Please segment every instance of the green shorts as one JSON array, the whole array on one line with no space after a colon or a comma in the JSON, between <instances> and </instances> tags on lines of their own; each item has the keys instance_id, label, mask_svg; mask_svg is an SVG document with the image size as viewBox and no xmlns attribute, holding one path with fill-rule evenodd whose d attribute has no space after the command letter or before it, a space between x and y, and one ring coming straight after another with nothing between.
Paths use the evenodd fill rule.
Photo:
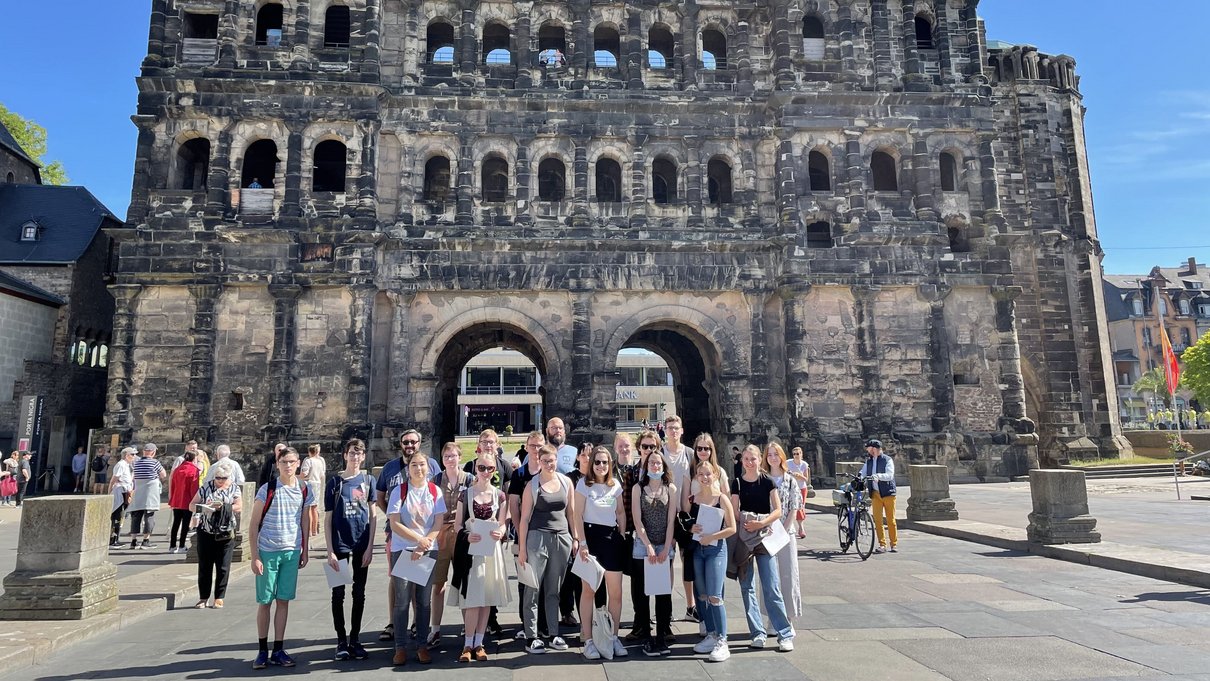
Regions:
<instances>
[{"instance_id":1,"label":"green shorts","mask_svg":"<svg viewBox=\"0 0 1210 681\"><path fill-rule=\"evenodd\" d=\"M290 601L296 597L300 550L286 550L284 551L260 551L259 556L264 568L262 574L255 577L256 601L262 605L267 605L276 600Z\"/></svg>"}]
</instances>

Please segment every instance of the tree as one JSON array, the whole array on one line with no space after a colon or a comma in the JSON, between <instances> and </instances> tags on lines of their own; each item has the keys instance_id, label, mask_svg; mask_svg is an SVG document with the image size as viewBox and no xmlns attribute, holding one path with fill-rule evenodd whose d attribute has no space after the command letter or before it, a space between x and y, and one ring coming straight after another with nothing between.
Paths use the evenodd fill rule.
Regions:
<instances>
[{"instance_id":1,"label":"tree","mask_svg":"<svg viewBox=\"0 0 1210 681\"><path fill-rule=\"evenodd\" d=\"M1170 398L1167 391L1166 381L1162 368L1156 367L1141 375L1132 386L1132 391L1139 395L1143 395L1147 393L1161 397L1165 405L1170 404Z\"/></svg>"},{"instance_id":2,"label":"tree","mask_svg":"<svg viewBox=\"0 0 1210 681\"><path fill-rule=\"evenodd\" d=\"M1182 384L1192 390L1202 406L1210 405L1210 332L1206 332L1199 340L1184 351L1180 357L1183 364L1182 375Z\"/></svg>"},{"instance_id":3,"label":"tree","mask_svg":"<svg viewBox=\"0 0 1210 681\"><path fill-rule=\"evenodd\" d=\"M0 102L0 120L27 154L41 166L40 171L43 183L54 185L64 185L69 181L64 168L60 161L54 161L48 164L42 160L47 151L46 139L47 135L45 128L10 111Z\"/></svg>"}]
</instances>

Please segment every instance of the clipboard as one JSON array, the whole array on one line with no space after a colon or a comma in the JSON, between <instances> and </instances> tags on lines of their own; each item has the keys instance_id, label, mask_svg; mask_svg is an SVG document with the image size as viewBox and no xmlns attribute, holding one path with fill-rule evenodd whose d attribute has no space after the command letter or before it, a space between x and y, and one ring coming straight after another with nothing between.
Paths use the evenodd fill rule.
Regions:
<instances>
[{"instance_id":1,"label":"clipboard","mask_svg":"<svg viewBox=\"0 0 1210 681\"><path fill-rule=\"evenodd\" d=\"M416 560L412 560L412 552L403 552L396 561L391 571L391 575L421 586L427 585L431 578L436 560L426 555Z\"/></svg>"},{"instance_id":2,"label":"clipboard","mask_svg":"<svg viewBox=\"0 0 1210 681\"><path fill-rule=\"evenodd\" d=\"M472 542L468 544L468 554L472 556L489 556L494 554L497 541L489 536L492 531L501 529L501 524L491 520L473 519L470 524L470 532L481 535L482 539L478 542Z\"/></svg>"},{"instance_id":3,"label":"clipboard","mask_svg":"<svg viewBox=\"0 0 1210 681\"><path fill-rule=\"evenodd\" d=\"M604 569L596 559L590 553L587 560L582 559L577 555L572 562L571 570L573 574L579 577L592 586L594 592L598 589L605 573Z\"/></svg>"},{"instance_id":4,"label":"clipboard","mask_svg":"<svg viewBox=\"0 0 1210 681\"><path fill-rule=\"evenodd\" d=\"M789 534L780 520L773 522L769 527L769 531L761 541L769 555L776 555L790 543L790 538Z\"/></svg>"},{"instance_id":5,"label":"clipboard","mask_svg":"<svg viewBox=\"0 0 1210 681\"><path fill-rule=\"evenodd\" d=\"M646 596L672 595L672 579L671 560L660 563L653 563L644 558L644 592Z\"/></svg>"}]
</instances>

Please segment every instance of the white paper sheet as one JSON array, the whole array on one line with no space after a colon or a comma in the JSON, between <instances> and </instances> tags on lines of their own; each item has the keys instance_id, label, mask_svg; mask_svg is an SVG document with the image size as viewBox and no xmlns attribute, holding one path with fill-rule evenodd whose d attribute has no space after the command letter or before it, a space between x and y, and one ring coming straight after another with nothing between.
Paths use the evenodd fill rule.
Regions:
<instances>
[{"instance_id":1,"label":"white paper sheet","mask_svg":"<svg viewBox=\"0 0 1210 681\"><path fill-rule=\"evenodd\" d=\"M720 507L710 506L699 506L696 523L702 527L702 532L694 534L692 538L696 541L700 541L702 536L716 533L721 529L724 518L724 512Z\"/></svg>"},{"instance_id":2,"label":"white paper sheet","mask_svg":"<svg viewBox=\"0 0 1210 681\"><path fill-rule=\"evenodd\" d=\"M494 554L496 542L489 534L493 531L501 528L500 524L490 520L472 519L469 530L473 534L478 534L482 537L481 541L469 543L468 553L472 556L488 556Z\"/></svg>"},{"instance_id":3,"label":"white paper sheet","mask_svg":"<svg viewBox=\"0 0 1210 681\"><path fill-rule=\"evenodd\" d=\"M790 543L790 536L780 520L776 520L769 526L770 532L762 539L762 543L769 555L776 555Z\"/></svg>"},{"instance_id":4,"label":"white paper sheet","mask_svg":"<svg viewBox=\"0 0 1210 681\"><path fill-rule=\"evenodd\" d=\"M536 589L540 587L532 565L528 563L524 564L517 562L516 565L517 576L519 583L528 587Z\"/></svg>"},{"instance_id":5,"label":"white paper sheet","mask_svg":"<svg viewBox=\"0 0 1210 681\"><path fill-rule=\"evenodd\" d=\"M646 559L643 561L644 567L644 590L646 596L652 596L672 594L672 582L671 559L661 563L653 563Z\"/></svg>"},{"instance_id":6,"label":"white paper sheet","mask_svg":"<svg viewBox=\"0 0 1210 681\"><path fill-rule=\"evenodd\" d=\"M338 569L333 570L330 564L327 560L323 561L324 570L329 589L342 585L351 585L353 582L353 572L350 560L347 558L338 561Z\"/></svg>"},{"instance_id":7,"label":"white paper sheet","mask_svg":"<svg viewBox=\"0 0 1210 681\"><path fill-rule=\"evenodd\" d=\"M589 554L587 560L582 559L577 555L572 562L572 573L591 585L594 591L598 589L605 573L604 569L595 558Z\"/></svg>"},{"instance_id":8,"label":"white paper sheet","mask_svg":"<svg viewBox=\"0 0 1210 681\"><path fill-rule=\"evenodd\" d=\"M395 566L391 571L391 575L422 586L427 585L431 577L436 560L428 556L423 556L417 560L412 559L413 552L403 552L396 561Z\"/></svg>"}]
</instances>

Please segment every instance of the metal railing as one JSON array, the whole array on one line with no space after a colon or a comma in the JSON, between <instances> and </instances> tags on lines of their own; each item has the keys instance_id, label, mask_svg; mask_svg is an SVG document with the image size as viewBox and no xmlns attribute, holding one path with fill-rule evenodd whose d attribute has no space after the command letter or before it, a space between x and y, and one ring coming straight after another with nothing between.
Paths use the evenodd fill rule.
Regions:
<instances>
[{"instance_id":1,"label":"metal railing","mask_svg":"<svg viewBox=\"0 0 1210 681\"><path fill-rule=\"evenodd\" d=\"M515 395L538 394L538 386L531 385L529 386L464 386L462 393L464 395Z\"/></svg>"},{"instance_id":2,"label":"metal railing","mask_svg":"<svg viewBox=\"0 0 1210 681\"><path fill-rule=\"evenodd\" d=\"M1188 462L1202 458L1210 455L1210 449L1202 452L1188 456L1184 458L1178 459L1173 463L1173 473L1177 496L1177 500L1181 500L1180 483L1179 478L1178 469L1183 466Z\"/></svg>"}]
</instances>

